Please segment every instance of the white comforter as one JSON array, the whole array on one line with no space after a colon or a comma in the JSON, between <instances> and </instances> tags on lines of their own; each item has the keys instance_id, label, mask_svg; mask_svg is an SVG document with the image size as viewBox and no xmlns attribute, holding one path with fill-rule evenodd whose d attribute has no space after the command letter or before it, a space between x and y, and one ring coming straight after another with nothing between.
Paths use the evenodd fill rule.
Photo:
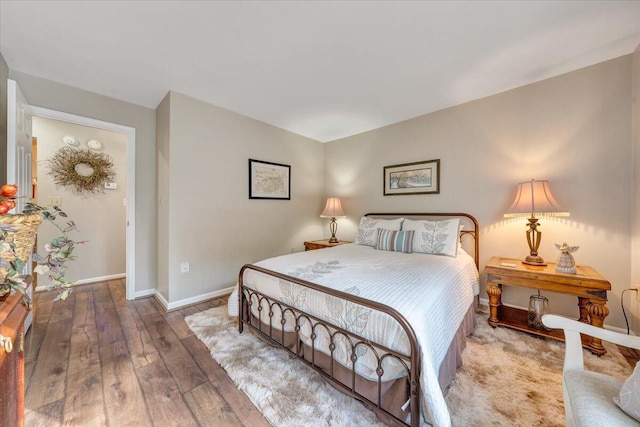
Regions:
<instances>
[{"instance_id":1,"label":"white comforter","mask_svg":"<svg viewBox=\"0 0 640 427\"><path fill-rule=\"evenodd\" d=\"M408 254L376 250L372 247L349 244L326 249L297 253L264 260L255 265L349 293L393 307L407 319L416 333L422 353L422 368L421 383L423 412L434 426L450 426L450 417L438 380L438 373L449 346L475 295L479 293L478 273L472 258L461 250L457 258L414 253ZM273 297L323 319L330 320L347 329L404 354L409 352L408 340L401 327L389 316L358 305L344 302L331 297L248 269L243 279L246 286ZM375 362L362 360L356 370L363 376L376 380ZM385 380L404 375L398 363L385 366ZM347 366L349 355L337 345L338 361L342 357ZM370 351L360 357L366 359L374 356ZM280 325L278 315L273 320L274 327ZM319 336L315 342L322 342L326 337ZM268 321L265 310L261 319ZM310 334L303 329L303 336Z\"/></svg>"}]
</instances>

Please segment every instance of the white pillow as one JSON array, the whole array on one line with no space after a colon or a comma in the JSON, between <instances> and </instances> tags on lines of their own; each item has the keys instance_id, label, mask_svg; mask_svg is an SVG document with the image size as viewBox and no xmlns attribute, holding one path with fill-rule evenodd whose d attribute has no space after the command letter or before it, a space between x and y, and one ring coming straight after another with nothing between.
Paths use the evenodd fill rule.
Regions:
<instances>
[{"instance_id":1,"label":"white pillow","mask_svg":"<svg viewBox=\"0 0 640 427\"><path fill-rule=\"evenodd\" d=\"M362 216L359 226L358 234L355 241L356 244L376 247L378 235L377 229L380 228L395 231L400 231L404 218L400 218L391 220L387 220Z\"/></svg>"},{"instance_id":2,"label":"white pillow","mask_svg":"<svg viewBox=\"0 0 640 427\"><path fill-rule=\"evenodd\" d=\"M637 363L632 375L626 380L621 389L618 397L613 398L614 402L627 414L640 422L640 363Z\"/></svg>"},{"instance_id":3,"label":"white pillow","mask_svg":"<svg viewBox=\"0 0 640 427\"><path fill-rule=\"evenodd\" d=\"M457 256L459 237L459 219L452 219L439 221L421 220L410 220L406 219L402 225L402 230L415 230L413 245L413 252L417 252L438 255L442 255L454 257Z\"/></svg>"}]
</instances>

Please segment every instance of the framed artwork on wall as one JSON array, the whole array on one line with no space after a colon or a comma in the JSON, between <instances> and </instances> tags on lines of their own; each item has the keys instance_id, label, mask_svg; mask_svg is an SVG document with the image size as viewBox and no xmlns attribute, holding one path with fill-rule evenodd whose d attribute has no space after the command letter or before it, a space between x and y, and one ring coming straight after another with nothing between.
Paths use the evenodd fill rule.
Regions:
<instances>
[{"instance_id":1,"label":"framed artwork on wall","mask_svg":"<svg viewBox=\"0 0 640 427\"><path fill-rule=\"evenodd\" d=\"M251 159L249 159L249 199L269 199L290 200L290 184L291 178L290 169L290 165L281 164Z\"/></svg>"},{"instance_id":2,"label":"framed artwork on wall","mask_svg":"<svg viewBox=\"0 0 640 427\"><path fill-rule=\"evenodd\" d=\"M384 187L383 192L384 196L391 195L424 194L439 194L440 190L440 159L431 160L388 166L383 167L383 181Z\"/></svg>"}]
</instances>

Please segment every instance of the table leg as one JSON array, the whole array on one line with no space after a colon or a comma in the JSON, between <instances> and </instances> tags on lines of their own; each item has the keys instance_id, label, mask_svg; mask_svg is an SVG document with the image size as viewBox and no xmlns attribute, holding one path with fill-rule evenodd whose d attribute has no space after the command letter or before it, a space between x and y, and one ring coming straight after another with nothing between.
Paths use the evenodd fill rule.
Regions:
<instances>
[{"instance_id":1,"label":"table leg","mask_svg":"<svg viewBox=\"0 0 640 427\"><path fill-rule=\"evenodd\" d=\"M488 322L492 327L498 326L499 319L498 315L499 309L501 305L501 294L502 292L500 283L489 282L486 287L486 291L489 297L490 315Z\"/></svg>"},{"instance_id":2,"label":"table leg","mask_svg":"<svg viewBox=\"0 0 640 427\"><path fill-rule=\"evenodd\" d=\"M587 309L587 305L589 301L589 298L583 297L578 297L579 302L578 304L580 317L579 317L578 321L589 324L590 323L589 318L589 314Z\"/></svg>"},{"instance_id":3,"label":"table leg","mask_svg":"<svg viewBox=\"0 0 640 427\"><path fill-rule=\"evenodd\" d=\"M586 307L589 314L591 325L602 328L606 317L609 313L609 309L606 305L606 301L590 299ZM602 339L592 337L590 342L586 347L593 353L600 356L605 354L606 350L602 344Z\"/></svg>"}]
</instances>

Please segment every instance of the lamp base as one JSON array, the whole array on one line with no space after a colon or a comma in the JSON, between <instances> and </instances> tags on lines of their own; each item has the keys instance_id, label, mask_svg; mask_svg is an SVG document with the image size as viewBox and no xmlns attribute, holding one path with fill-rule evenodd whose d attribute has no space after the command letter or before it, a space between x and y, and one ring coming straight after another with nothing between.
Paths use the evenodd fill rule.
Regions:
<instances>
[{"instance_id":1,"label":"lamp base","mask_svg":"<svg viewBox=\"0 0 640 427\"><path fill-rule=\"evenodd\" d=\"M334 236L333 236L327 241L330 243L339 243L338 239Z\"/></svg>"},{"instance_id":2,"label":"lamp base","mask_svg":"<svg viewBox=\"0 0 640 427\"><path fill-rule=\"evenodd\" d=\"M524 264L536 266L546 266L547 264L543 259L542 257L529 255L522 261Z\"/></svg>"}]
</instances>

